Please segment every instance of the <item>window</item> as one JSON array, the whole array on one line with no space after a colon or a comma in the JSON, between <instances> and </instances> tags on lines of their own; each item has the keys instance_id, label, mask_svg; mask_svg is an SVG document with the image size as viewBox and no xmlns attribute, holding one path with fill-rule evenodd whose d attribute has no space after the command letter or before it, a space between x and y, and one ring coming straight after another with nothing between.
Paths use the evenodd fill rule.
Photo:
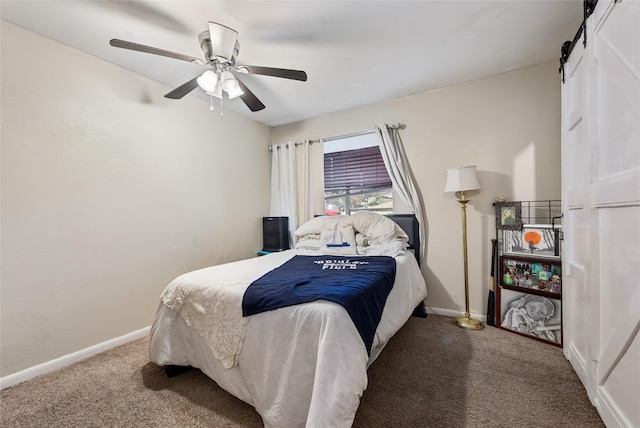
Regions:
<instances>
[{"instance_id":1,"label":"window","mask_svg":"<svg viewBox=\"0 0 640 428\"><path fill-rule=\"evenodd\" d=\"M337 139L325 142L324 165L325 214L329 215L350 214L362 210L374 211L383 214L393 213L393 200L392 183L383 161L377 141L377 135L370 133L361 136Z\"/></svg>"}]
</instances>

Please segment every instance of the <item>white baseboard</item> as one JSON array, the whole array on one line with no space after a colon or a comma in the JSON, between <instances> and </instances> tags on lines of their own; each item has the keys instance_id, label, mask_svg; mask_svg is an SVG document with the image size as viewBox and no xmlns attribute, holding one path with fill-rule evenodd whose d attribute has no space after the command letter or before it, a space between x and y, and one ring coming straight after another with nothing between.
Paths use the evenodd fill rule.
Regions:
<instances>
[{"instance_id":1,"label":"white baseboard","mask_svg":"<svg viewBox=\"0 0 640 428\"><path fill-rule=\"evenodd\" d=\"M615 400L604 387L598 387L595 394L596 395L595 404L594 404L606 427L611 428L631 428L637 426L633 421L629 420L617 404Z\"/></svg>"},{"instance_id":2,"label":"white baseboard","mask_svg":"<svg viewBox=\"0 0 640 428\"><path fill-rule=\"evenodd\" d=\"M0 378L0 390L31 379L35 377L61 368L80 361L99 353L106 351L146 336L150 333L150 326L144 328L90 347L32 367L10 375Z\"/></svg>"}]
</instances>

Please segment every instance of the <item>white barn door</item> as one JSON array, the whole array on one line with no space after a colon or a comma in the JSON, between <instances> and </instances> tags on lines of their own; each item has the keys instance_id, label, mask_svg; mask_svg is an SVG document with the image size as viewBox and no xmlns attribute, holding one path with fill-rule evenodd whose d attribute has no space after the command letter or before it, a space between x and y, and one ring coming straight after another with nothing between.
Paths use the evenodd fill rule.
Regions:
<instances>
[{"instance_id":1,"label":"white barn door","mask_svg":"<svg viewBox=\"0 0 640 428\"><path fill-rule=\"evenodd\" d=\"M562 87L562 146L563 232L564 239L562 252L563 260L563 347L565 355L572 364L576 372L591 395L594 388L590 374L594 372L590 346L591 337L597 337L598 321L596 304L592 300L592 291L587 274L590 266L589 247L589 234L586 230L594 231L590 224L589 195L590 167L592 152L587 144L588 126L586 122L585 79L587 65L582 41L580 39L575 45L567 63L564 67L565 81Z\"/></svg>"},{"instance_id":2,"label":"white barn door","mask_svg":"<svg viewBox=\"0 0 640 428\"><path fill-rule=\"evenodd\" d=\"M564 352L581 379L590 397L608 427L640 427L640 405L637 388L640 383L640 16L640 2L627 0L615 2L601 0L588 20L586 28L587 46L583 48L581 39L576 45L565 67L565 81L562 92L563 102L562 145L564 232L563 259L564 264L563 307L565 332Z\"/></svg>"}]
</instances>

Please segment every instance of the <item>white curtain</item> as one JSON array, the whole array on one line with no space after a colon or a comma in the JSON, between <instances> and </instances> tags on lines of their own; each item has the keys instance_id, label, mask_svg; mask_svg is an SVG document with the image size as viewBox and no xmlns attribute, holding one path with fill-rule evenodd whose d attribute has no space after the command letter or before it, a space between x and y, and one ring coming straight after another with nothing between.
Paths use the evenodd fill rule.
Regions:
<instances>
[{"instance_id":1,"label":"white curtain","mask_svg":"<svg viewBox=\"0 0 640 428\"><path fill-rule=\"evenodd\" d=\"M420 259L423 260L427 244L426 239L426 224L423 220L422 209L420 199L410 170L408 158L405 153L399 133L398 126L394 126L382 124L375 127L380 137L379 145L382 157L392 182L394 189L408 206L411 207L419 223L420 249Z\"/></svg>"},{"instance_id":2,"label":"white curtain","mask_svg":"<svg viewBox=\"0 0 640 428\"><path fill-rule=\"evenodd\" d=\"M285 216L289 218L290 245L294 246L296 240L293 233L298 226L315 216L324 212L324 166L323 145L322 141L312 143L307 140L301 143L290 142L283 144L271 146L272 154L271 183L271 201L270 216Z\"/></svg>"}]
</instances>

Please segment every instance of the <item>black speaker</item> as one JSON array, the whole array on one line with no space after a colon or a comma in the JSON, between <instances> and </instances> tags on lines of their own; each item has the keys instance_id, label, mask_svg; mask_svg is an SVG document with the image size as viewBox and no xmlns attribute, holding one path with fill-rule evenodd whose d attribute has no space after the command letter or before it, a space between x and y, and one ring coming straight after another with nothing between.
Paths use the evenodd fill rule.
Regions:
<instances>
[{"instance_id":1,"label":"black speaker","mask_svg":"<svg viewBox=\"0 0 640 428\"><path fill-rule=\"evenodd\" d=\"M274 252L286 250L290 248L289 243L288 217L263 217L263 251L270 252Z\"/></svg>"}]
</instances>

